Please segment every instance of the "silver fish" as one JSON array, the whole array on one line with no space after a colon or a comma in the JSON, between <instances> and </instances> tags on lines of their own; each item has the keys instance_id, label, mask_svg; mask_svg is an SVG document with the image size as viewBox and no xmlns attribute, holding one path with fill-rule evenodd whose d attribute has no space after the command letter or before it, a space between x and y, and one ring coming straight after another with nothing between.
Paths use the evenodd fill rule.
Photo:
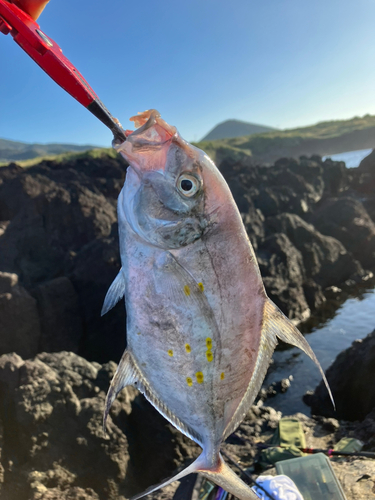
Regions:
<instances>
[{"instance_id":1,"label":"silver fish","mask_svg":"<svg viewBox=\"0 0 375 500\"><path fill-rule=\"evenodd\" d=\"M128 385L136 386L166 419L203 448L202 453L192 464L174 477L133 498L138 498L193 472L199 472L241 500L256 499L256 495L225 463L220 453L221 444L242 422L261 386L278 338L303 350L318 366L329 390L324 374L309 344L296 328L266 295L255 255L244 228L239 212L226 182L216 167L206 154L181 138L176 129L165 122L154 109L132 118L137 128L125 142L115 147L129 163L125 183L118 200L118 219L122 268L107 293L102 312L106 313L124 296L126 301L128 346L120 362L107 396L104 421L118 392Z\"/></svg>"}]
</instances>

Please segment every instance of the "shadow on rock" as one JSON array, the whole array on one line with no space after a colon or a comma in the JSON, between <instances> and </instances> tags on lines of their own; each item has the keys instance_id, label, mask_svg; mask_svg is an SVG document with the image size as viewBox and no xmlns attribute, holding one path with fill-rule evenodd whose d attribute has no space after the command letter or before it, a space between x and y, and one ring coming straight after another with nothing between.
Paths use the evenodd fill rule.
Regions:
<instances>
[{"instance_id":1,"label":"shadow on rock","mask_svg":"<svg viewBox=\"0 0 375 500\"><path fill-rule=\"evenodd\" d=\"M71 499L80 498L114 500L121 500L141 491L154 482L158 482L195 453L196 446L190 447L187 439L176 435L177 431L171 429L164 419L144 401L140 400L137 391L131 388L123 391L115 402L108 421L107 434L103 433L102 422L105 394L116 367L113 361L102 366L97 363L91 363L72 353L63 352L52 354L42 353L32 360L25 361L16 354L3 355L0 359L0 428L1 432L0 447L0 497L9 500Z\"/></svg>"}]
</instances>

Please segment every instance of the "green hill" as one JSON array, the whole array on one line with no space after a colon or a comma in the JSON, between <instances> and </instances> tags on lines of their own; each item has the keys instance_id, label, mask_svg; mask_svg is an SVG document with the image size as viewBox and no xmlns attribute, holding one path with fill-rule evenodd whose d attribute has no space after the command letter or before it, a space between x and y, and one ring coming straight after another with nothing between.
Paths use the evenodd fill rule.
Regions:
<instances>
[{"instance_id":1,"label":"green hill","mask_svg":"<svg viewBox=\"0 0 375 500\"><path fill-rule=\"evenodd\" d=\"M227 157L238 159L245 156L252 156L255 161L270 163L281 157L298 157L302 155L308 155L317 154L321 156L375 147L375 116L366 115L362 117L357 117L347 120L339 120L319 123L315 125L301 128L277 131L241 137L211 141L202 141L196 144L200 148L205 151L218 163Z\"/></svg>"},{"instance_id":2,"label":"green hill","mask_svg":"<svg viewBox=\"0 0 375 500\"><path fill-rule=\"evenodd\" d=\"M250 157L255 161L261 163L272 163L280 157L296 157L315 154L322 156L363 149L375 148L375 116L367 115L346 120L323 122L311 126L286 130L274 130L270 132L220 140L202 141L195 145L203 150L219 165L224 158L230 158L236 160L246 157ZM117 154L114 150L94 147L62 144L49 144L45 145L20 143L0 139L0 165L15 161L22 166L29 166L44 158L52 159L57 156L61 161L71 154L76 155L86 155L93 157L103 154ZM14 146L12 155L3 153L9 143ZM32 156L27 156L27 146L31 148Z\"/></svg>"},{"instance_id":3,"label":"green hill","mask_svg":"<svg viewBox=\"0 0 375 500\"><path fill-rule=\"evenodd\" d=\"M58 144L49 144L27 143L20 142L2 139L0 139L0 162L4 162L33 159L34 158L60 154L68 152L83 152L95 148L95 146L89 145Z\"/></svg>"},{"instance_id":4,"label":"green hill","mask_svg":"<svg viewBox=\"0 0 375 500\"><path fill-rule=\"evenodd\" d=\"M227 138L233 138L237 137L246 136L253 134L263 133L272 131L277 129L267 126L259 125L251 123L238 120L226 120L213 128L201 141L215 140Z\"/></svg>"}]
</instances>

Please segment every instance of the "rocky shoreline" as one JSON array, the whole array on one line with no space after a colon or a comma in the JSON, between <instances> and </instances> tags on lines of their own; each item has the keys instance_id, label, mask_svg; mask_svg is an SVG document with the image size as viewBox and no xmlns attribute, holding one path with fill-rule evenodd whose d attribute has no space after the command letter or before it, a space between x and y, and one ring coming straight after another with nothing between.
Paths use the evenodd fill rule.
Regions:
<instances>
[{"instance_id":1,"label":"rocky shoreline","mask_svg":"<svg viewBox=\"0 0 375 500\"><path fill-rule=\"evenodd\" d=\"M133 388L123 391L111 410L107 434L101 429L105 392L126 344L124 307L122 302L101 319L100 312L105 294L120 267L117 236L116 201L124 181L127 164L121 159L104 156L97 158L82 157L63 163L45 161L27 170L12 164L0 170L0 499L9 500L123 500L168 476L198 455L199 448L172 427ZM232 190L257 256L268 294L295 323L305 320L329 301L338 304L347 291L370 281L375 265L375 152L351 172L342 163L318 158L280 159L271 167L225 161L219 166ZM363 406L360 412L353 414L338 405L340 422L332 418L320 387L309 398L315 412L329 417L297 415L304 426L308 447L332 447L344 434L362 439L369 451L375 451L375 421L373 393L368 390L368 370L374 366L375 355L372 336L341 354L327 377L349 407L358 407L355 398L359 393ZM237 433L225 446L226 451L245 467L253 466L255 458L255 442L266 440L275 429L282 415L260 401L252 409ZM336 463L335 469L343 484L348 500L375 498L375 462L346 459ZM178 485L174 484L166 490L155 494L154 499L171 498ZM276 388L264 389L263 399Z\"/></svg>"},{"instance_id":2,"label":"rocky shoreline","mask_svg":"<svg viewBox=\"0 0 375 500\"><path fill-rule=\"evenodd\" d=\"M28 169L23 169L14 163L0 169L0 326L5 333L0 342L0 354L14 351L27 358L42 352L68 350L78 353L87 359L100 362L118 361L125 347L124 323L125 314L122 302L101 319L100 312L105 294L120 267L116 215L117 198L124 181L127 165L122 159L104 156L96 158L78 158L64 163L45 161ZM306 319L324 303L334 287L341 288L364 282L370 278L375 267L375 160L373 152L358 169L347 170L342 162L322 161L320 157L279 160L271 167L225 161L219 166L230 186L257 256L268 294L284 312L296 323Z\"/></svg>"},{"instance_id":3,"label":"rocky shoreline","mask_svg":"<svg viewBox=\"0 0 375 500\"><path fill-rule=\"evenodd\" d=\"M102 417L106 390L116 367L113 361L102 365L96 362L90 362L69 351L51 354L43 353L30 360L24 360L14 353L0 356L0 498L10 500L123 500L173 474L177 468L187 466L200 452L198 446L175 429L133 388L123 390L112 407L106 433L102 430ZM272 436L282 415L259 400L251 409L242 425L224 444L223 450L244 468L254 467L257 456L257 443L264 443ZM302 414L295 415L303 425L307 447L329 449L344 436L354 437L367 443L365 449L375 451L375 411L361 422L347 422L319 416L310 418ZM375 497L375 462L368 459L342 458L333 462L334 469L342 483L348 500L370 500ZM180 483L174 483L169 487L152 495L154 499L171 498Z\"/></svg>"}]
</instances>

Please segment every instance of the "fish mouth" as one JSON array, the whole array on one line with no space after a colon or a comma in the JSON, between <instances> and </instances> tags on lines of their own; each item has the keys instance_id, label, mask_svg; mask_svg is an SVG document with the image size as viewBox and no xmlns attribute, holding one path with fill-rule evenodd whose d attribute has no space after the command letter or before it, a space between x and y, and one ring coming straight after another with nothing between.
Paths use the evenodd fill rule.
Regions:
<instances>
[{"instance_id":1,"label":"fish mouth","mask_svg":"<svg viewBox=\"0 0 375 500\"><path fill-rule=\"evenodd\" d=\"M133 122L136 129L131 135L133 137L142 134L153 126L157 123L158 118L162 118L160 114L157 110L151 109L153 110L148 110L133 116L128 120Z\"/></svg>"},{"instance_id":2,"label":"fish mouth","mask_svg":"<svg viewBox=\"0 0 375 500\"><path fill-rule=\"evenodd\" d=\"M130 142L136 148L144 146L161 146L170 141L177 136L177 129L173 126L170 125L162 119L160 113L156 110L152 109L143 112L131 117L130 120L134 122L136 129L127 136L127 140L120 144L116 143L113 144L114 148L119 152L126 151L126 143Z\"/></svg>"}]
</instances>

